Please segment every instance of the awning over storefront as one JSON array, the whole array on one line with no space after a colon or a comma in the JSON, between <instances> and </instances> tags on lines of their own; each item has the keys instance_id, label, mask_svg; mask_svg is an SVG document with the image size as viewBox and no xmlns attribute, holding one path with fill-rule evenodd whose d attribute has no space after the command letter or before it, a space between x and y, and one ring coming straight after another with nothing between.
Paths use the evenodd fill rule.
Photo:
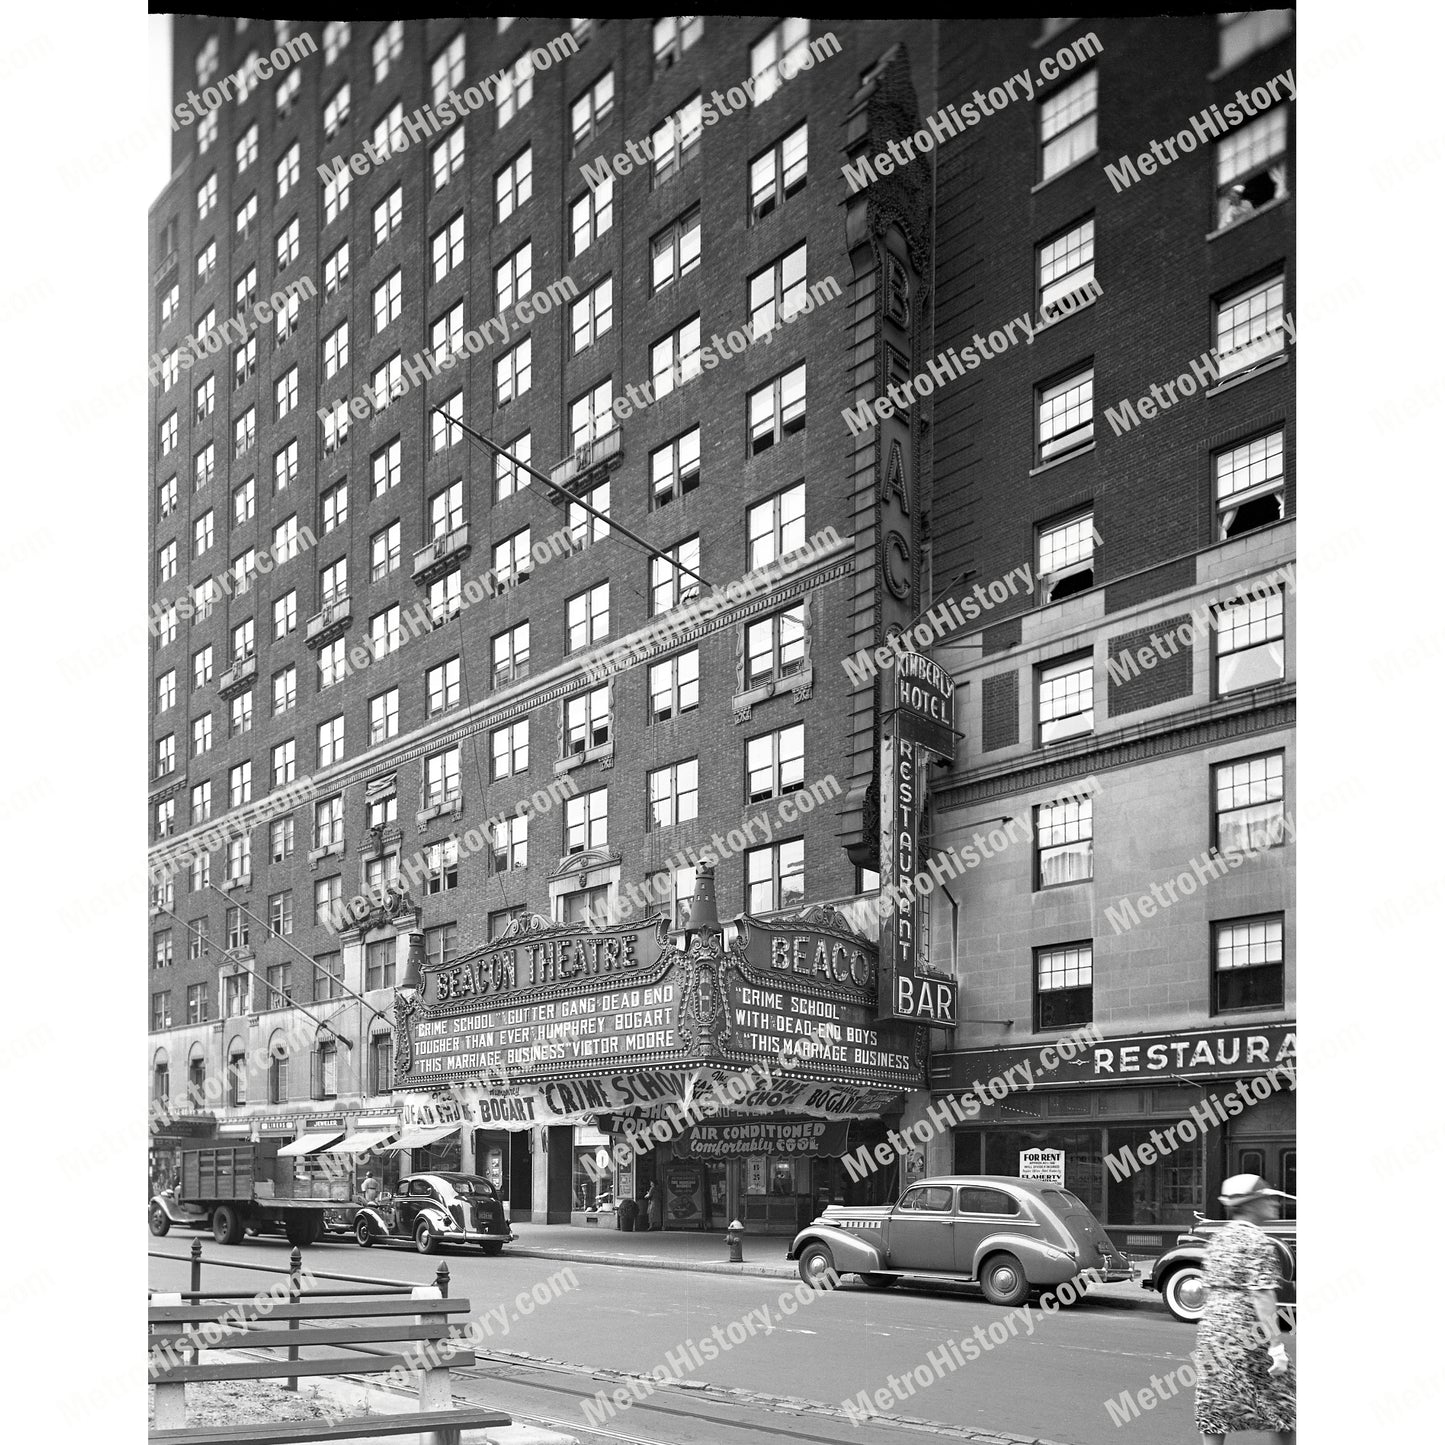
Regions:
<instances>
[{"instance_id":1,"label":"awning over storefront","mask_svg":"<svg viewBox=\"0 0 1445 1445\"><path fill-rule=\"evenodd\" d=\"M323 1152L335 1155L355 1155L379 1147L396 1136L398 1131L395 1127L381 1130L355 1133L342 1139Z\"/></svg>"},{"instance_id":2,"label":"awning over storefront","mask_svg":"<svg viewBox=\"0 0 1445 1445\"><path fill-rule=\"evenodd\" d=\"M454 1124L411 1128L404 1131L401 1136L386 1146L388 1150L395 1151L416 1149L433 1144L457 1132L461 1124Z\"/></svg>"},{"instance_id":3,"label":"awning over storefront","mask_svg":"<svg viewBox=\"0 0 1445 1445\"><path fill-rule=\"evenodd\" d=\"M321 1152L344 1137L344 1129L334 1128L320 1132L307 1134L278 1149L278 1155L293 1156Z\"/></svg>"}]
</instances>

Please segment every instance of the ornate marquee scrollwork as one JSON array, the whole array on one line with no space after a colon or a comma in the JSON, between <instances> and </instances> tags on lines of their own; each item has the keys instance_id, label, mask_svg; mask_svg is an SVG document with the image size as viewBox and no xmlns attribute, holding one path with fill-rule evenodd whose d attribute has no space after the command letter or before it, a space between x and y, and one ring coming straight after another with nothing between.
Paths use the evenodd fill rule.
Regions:
<instances>
[{"instance_id":1,"label":"ornate marquee scrollwork","mask_svg":"<svg viewBox=\"0 0 1445 1445\"><path fill-rule=\"evenodd\" d=\"M731 1036L732 1023L727 1005L726 970L730 961L723 951L720 933L695 936L687 951L679 956L682 974L679 996L678 1029L685 1048L690 1054L704 1056L727 1044Z\"/></svg>"},{"instance_id":2,"label":"ornate marquee scrollwork","mask_svg":"<svg viewBox=\"0 0 1445 1445\"><path fill-rule=\"evenodd\" d=\"M395 1054L395 1069L398 1075L410 1075L413 1063L412 1042L415 1015L419 1009L419 1000L408 992L401 990L395 990L395 1006L397 1025L397 1034Z\"/></svg>"}]
</instances>

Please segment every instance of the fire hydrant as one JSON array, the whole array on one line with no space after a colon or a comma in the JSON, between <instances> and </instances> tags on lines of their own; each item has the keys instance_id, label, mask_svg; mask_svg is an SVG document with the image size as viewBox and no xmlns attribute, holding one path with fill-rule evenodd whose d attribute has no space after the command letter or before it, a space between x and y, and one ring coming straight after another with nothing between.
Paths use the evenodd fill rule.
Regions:
<instances>
[{"instance_id":1,"label":"fire hydrant","mask_svg":"<svg viewBox=\"0 0 1445 1445\"><path fill-rule=\"evenodd\" d=\"M726 1237L729 1248L729 1263L743 1263L742 1245L744 1225L736 1219L729 1226Z\"/></svg>"}]
</instances>

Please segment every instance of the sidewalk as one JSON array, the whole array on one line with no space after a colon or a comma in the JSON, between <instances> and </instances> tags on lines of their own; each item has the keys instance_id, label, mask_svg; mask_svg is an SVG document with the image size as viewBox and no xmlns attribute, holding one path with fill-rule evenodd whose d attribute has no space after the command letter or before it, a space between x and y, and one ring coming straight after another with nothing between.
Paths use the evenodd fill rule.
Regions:
<instances>
[{"instance_id":1,"label":"sidewalk","mask_svg":"<svg viewBox=\"0 0 1445 1445\"><path fill-rule=\"evenodd\" d=\"M728 1264L728 1245L724 1234L693 1231L627 1232L596 1227L515 1222L512 1227L519 1239L505 1248L508 1254L595 1264L609 1264L639 1268L797 1279L797 1265L785 1258L792 1236L744 1234L742 1264ZM1120 1308L1166 1309L1158 1295L1143 1288L1137 1279L1098 1286L1089 1292L1090 1297ZM1146 1272L1150 1262L1135 1259L1134 1264Z\"/></svg>"}]
</instances>

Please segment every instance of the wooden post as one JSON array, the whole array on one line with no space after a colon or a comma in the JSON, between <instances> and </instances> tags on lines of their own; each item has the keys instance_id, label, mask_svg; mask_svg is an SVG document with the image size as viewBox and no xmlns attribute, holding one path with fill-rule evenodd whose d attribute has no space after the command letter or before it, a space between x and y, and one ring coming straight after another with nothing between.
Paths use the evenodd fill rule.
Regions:
<instances>
[{"instance_id":1,"label":"wooden post","mask_svg":"<svg viewBox=\"0 0 1445 1445\"><path fill-rule=\"evenodd\" d=\"M300 1277L302 1257L299 1247L293 1247L290 1256L290 1270L288 1292L289 1301L293 1306L300 1301ZM282 1389L296 1393L299 1387L298 1377L288 1377ZM288 1361L299 1361L299 1349L297 1344L293 1343L288 1346ZM300 1329L300 1320L294 1317L288 1321L288 1330L295 1331Z\"/></svg>"},{"instance_id":2,"label":"wooden post","mask_svg":"<svg viewBox=\"0 0 1445 1445\"><path fill-rule=\"evenodd\" d=\"M201 1285L202 1245L199 1237L192 1240L190 1255L190 1291L194 1294L199 1294ZM187 1352L193 1364L200 1364L200 1344L192 1343ZM192 1301L198 1304L199 1300Z\"/></svg>"}]
</instances>

